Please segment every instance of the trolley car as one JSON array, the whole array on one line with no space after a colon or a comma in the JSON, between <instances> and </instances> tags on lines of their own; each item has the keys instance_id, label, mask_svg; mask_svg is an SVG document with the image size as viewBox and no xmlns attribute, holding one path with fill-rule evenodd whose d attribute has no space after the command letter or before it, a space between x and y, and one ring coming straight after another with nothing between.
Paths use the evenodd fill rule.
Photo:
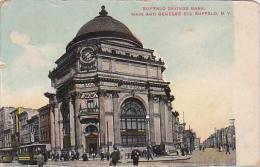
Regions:
<instances>
[{"instance_id":1,"label":"trolley car","mask_svg":"<svg viewBox=\"0 0 260 167\"><path fill-rule=\"evenodd\" d=\"M13 148L2 148L4 149L0 149L0 162L3 163L11 163L13 160Z\"/></svg>"},{"instance_id":2,"label":"trolley car","mask_svg":"<svg viewBox=\"0 0 260 167\"><path fill-rule=\"evenodd\" d=\"M26 164L30 164L32 165L37 164L37 156L41 153L45 154L46 150L46 145L44 144L30 144L32 145L28 145L20 146L20 147L18 151L18 159L19 163Z\"/></svg>"}]
</instances>

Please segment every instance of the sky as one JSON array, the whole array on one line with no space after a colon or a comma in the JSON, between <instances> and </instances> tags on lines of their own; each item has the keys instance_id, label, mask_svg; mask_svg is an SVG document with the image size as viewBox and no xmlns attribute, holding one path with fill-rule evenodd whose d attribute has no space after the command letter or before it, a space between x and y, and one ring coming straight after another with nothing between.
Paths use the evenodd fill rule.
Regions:
<instances>
[{"instance_id":1,"label":"sky","mask_svg":"<svg viewBox=\"0 0 260 167\"><path fill-rule=\"evenodd\" d=\"M203 140L210 134L214 132L214 128L221 128L227 125L229 119L234 117L234 112L232 109L232 94L231 90L232 86L231 71L234 60L234 42L232 8L232 2L216 2L212 1L208 2L202 1L198 2L186 1L136 1L135 3L127 1L86 1L82 0L72 1L48 0L11 0L3 4L1 8L1 20L0 24L1 36L0 61L6 62L6 67L3 71L3 97L2 101L4 106L20 106L38 108L48 103L48 99L42 94L51 89L48 74L55 66L55 60L59 58L65 51L65 47L75 36L80 27L87 22L97 16L101 5L105 5L109 15L122 22L141 40L145 48L153 49L155 52L155 56L164 60L166 64L166 69L164 72L164 79L171 82L170 86L175 97L175 101L173 103L174 109L180 113L180 119L183 119L183 111L185 121L197 134ZM165 17L153 16L130 16L134 12L143 12L142 7L187 7L196 6L203 7L208 11L230 11L232 15L218 16L180 16L176 17L172 16Z\"/></svg>"}]
</instances>

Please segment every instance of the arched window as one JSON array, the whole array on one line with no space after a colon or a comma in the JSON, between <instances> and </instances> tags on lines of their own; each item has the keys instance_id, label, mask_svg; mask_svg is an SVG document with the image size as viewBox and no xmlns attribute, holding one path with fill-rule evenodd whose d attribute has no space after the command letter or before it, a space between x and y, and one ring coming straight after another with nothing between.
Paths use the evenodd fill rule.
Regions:
<instances>
[{"instance_id":1,"label":"arched window","mask_svg":"<svg viewBox=\"0 0 260 167\"><path fill-rule=\"evenodd\" d=\"M134 98L130 98L126 100L125 100L121 106L121 137L122 145L129 146L137 146L142 145L146 143L146 111L144 105L138 100Z\"/></svg>"},{"instance_id":2,"label":"arched window","mask_svg":"<svg viewBox=\"0 0 260 167\"><path fill-rule=\"evenodd\" d=\"M98 131L97 127L93 125L90 125L86 127L85 132L88 133L98 132Z\"/></svg>"}]
</instances>

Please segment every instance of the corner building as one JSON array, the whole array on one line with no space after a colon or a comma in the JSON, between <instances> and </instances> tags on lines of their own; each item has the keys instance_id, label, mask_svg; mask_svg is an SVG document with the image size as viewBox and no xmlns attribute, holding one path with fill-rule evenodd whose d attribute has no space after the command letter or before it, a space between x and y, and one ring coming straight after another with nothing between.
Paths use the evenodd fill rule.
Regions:
<instances>
[{"instance_id":1,"label":"corner building","mask_svg":"<svg viewBox=\"0 0 260 167\"><path fill-rule=\"evenodd\" d=\"M169 82L164 81L162 75L165 69L164 63L161 59L157 60L153 54L153 50L144 48L142 44L124 24L110 16L103 5L98 16L91 20L81 27L76 36L66 47L66 53L56 61L57 67L50 72L49 77L57 93L48 93L45 95L49 98L51 110L51 126L54 130L53 135L51 139L53 150L76 150L90 152L99 152L99 148L111 148L114 144L126 151L134 147L144 147L149 143L153 145L158 144L164 144L169 150L173 150L173 126L172 107L171 102L175 99L170 93Z\"/></svg>"}]
</instances>

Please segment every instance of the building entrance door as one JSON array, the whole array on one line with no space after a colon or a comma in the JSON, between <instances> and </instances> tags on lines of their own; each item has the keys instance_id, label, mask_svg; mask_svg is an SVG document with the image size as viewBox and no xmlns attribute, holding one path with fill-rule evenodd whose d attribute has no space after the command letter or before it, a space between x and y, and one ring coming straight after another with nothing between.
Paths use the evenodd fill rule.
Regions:
<instances>
[{"instance_id":1,"label":"building entrance door","mask_svg":"<svg viewBox=\"0 0 260 167\"><path fill-rule=\"evenodd\" d=\"M93 153L97 154L98 152L98 136L94 135L89 135L91 136L87 136L85 139L86 143L85 142L86 150L84 150L88 153L92 154Z\"/></svg>"}]
</instances>

